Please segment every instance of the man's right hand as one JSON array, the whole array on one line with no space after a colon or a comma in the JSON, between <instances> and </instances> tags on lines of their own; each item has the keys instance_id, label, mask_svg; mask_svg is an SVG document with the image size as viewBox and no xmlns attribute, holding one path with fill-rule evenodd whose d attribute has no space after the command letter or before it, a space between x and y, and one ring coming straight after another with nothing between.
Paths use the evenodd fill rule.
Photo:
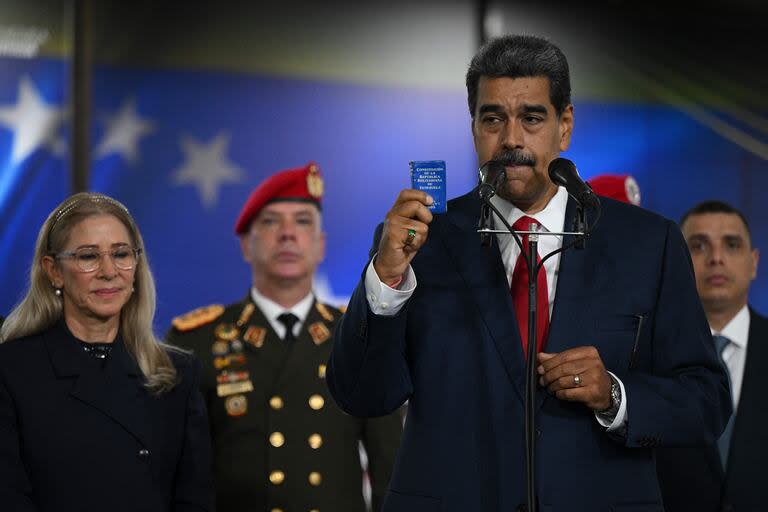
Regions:
<instances>
[{"instance_id":1,"label":"man's right hand","mask_svg":"<svg viewBox=\"0 0 768 512\"><path fill-rule=\"evenodd\" d=\"M386 216L384 223L383 231L374 265L374 269L382 282L389 284L399 282L418 250L426 241L428 233L428 224L433 220L432 212L426 207L433 204L433 198L424 192L412 189L405 189L400 192L395 203ZM415 231L415 236L409 238L409 230Z\"/></svg>"}]
</instances>

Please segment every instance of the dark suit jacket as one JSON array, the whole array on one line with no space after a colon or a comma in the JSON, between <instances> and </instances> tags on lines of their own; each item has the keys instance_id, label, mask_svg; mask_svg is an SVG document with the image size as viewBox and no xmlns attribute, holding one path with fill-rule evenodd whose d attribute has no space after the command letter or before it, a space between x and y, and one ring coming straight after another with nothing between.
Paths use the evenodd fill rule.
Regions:
<instances>
[{"instance_id":1,"label":"dark suit jacket","mask_svg":"<svg viewBox=\"0 0 768 512\"><path fill-rule=\"evenodd\" d=\"M203 364L202 390L208 407L214 449L213 462L218 512L262 511L266 510L364 512L359 442L363 443L368 456L373 508L378 512L390 479L402 430L402 420L399 413L372 419L362 419L345 414L331 401L325 381L325 370L332 343L331 335L341 315L339 310L316 302L310 311L295 342L289 344L280 339L260 310L248 295L243 301L230 305L216 318L189 330L172 329L167 338L170 342L195 351ZM322 443L313 447L308 441L313 436ZM278 434L284 442L273 445L274 434ZM310 472L318 474L321 480L309 481ZM308 404L311 396L316 396L315 409ZM279 408L273 407L273 399L279 399ZM227 383L233 376L238 381L233 385ZM276 471L283 479L273 480ZM242 390L243 383L252 385Z\"/></svg>"},{"instance_id":2,"label":"dark suit jacket","mask_svg":"<svg viewBox=\"0 0 768 512\"><path fill-rule=\"evenodd\" d=\"M480 204L475 191L450 202L447 214L434 216L428 240L411 263L419 283L407 305L395 317L379 317L370 312L361 281L338 328L327 379L332 394L345 411L358 415L385 414L410 399L403 439L384 511L511 511L525 501L524 396L524 357L499 247L481 248L476 231ZM546 350L552 353L583 345L596 345L606 366L624 382L628 401L627 437L613 440L583 404L561 401L540 390L537 397L537 488L541 511L662 510L653 447L712 441L720 434L731 411L726 376L717 362L706 320L697 296L687 247L676 225L647 211L603 198L603 217L583 250L565 252L560 263L555 303ZM569 200L565 226L572 227L574 204Z\"/></svg>"},{"instance_id":3,"label":"dark suit jacket","mask_svg":"<svg viewBox=\"0 0 768 512\"><path fill-rule=\"evenodd\" d=\"M189 356L171 353L181 382L168 393L155 397L145 390L140 370L118 335L105 364L85 353L62 321L42 333L0 345L0 504L3 511L155 512L212 510L212 487L209 468L209 439L204 405L198 389L199 364Z\"/></svg>"},{"instance_id":4,"label":"dark suit jacket","mask_svg":"<svg viewBox=\"0 0 768 512\"><path fill-rule=\"evenodd\" d=\"M755 512L768 510L768 488L764 474L764 466L768 456L768 401L765 396L765 377L768 373L768 319L758 314L750 307L750 325L745 368L740 398L732 434L727 473L723 474L716 445L659 450L657 463L659 476L665 503L669 512L684 512L688 510L734 512Z\"/></svg>"}]
</instances>

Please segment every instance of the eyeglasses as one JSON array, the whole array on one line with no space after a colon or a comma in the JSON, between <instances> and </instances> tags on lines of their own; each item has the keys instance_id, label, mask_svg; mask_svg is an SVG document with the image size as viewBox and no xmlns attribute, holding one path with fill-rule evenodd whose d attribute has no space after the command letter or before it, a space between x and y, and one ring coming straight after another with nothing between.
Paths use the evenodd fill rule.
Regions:
<instances>
[{"instance_id":1,"label":"eyeglasses","mask_svg":"<svg viewBox=\"0 0 768 512\"><path fill-rule=\"evenodd\" d=\"M114 266L121 270L130 270L135 267L142 250L128 246L122 246L105 251L99 251L93 248L81 248L71 252L64 252L54 255L55 259L59 260L68 259L74 259L81 272L91 272L95 271L101 267L103 256L108 254Z\"/></svg>"}]
</instances>

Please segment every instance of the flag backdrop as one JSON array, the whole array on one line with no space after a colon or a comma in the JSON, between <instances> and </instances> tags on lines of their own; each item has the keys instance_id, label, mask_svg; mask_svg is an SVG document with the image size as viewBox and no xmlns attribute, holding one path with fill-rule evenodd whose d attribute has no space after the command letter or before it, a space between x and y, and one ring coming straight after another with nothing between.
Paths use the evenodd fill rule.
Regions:
<instances>
[{"instance_id":1,"label":"flag backdrop","mask_svg":"<svg viewBox=\"0 0 768 512\"><path fill-rule=\"evenodd\" d=\"M315 285L319 294L333 303L344 303L361 274L375 225L379 223L400 189L409 186L408 160L443 159L447 164L448 195L452 198L471 189L475 181L475 162L464 91L395 86L383 86L216 71L166 70L101 66L94 71L91 189L117 197L132 211L144 235L147 254L158 282L158 332L164 332L173 316L203 304L233 302L246 294L250 281L249 270L241 258L232 226L241 206L254 186L271 172L316 160L326 181L324 220L328 248ZM762 191L768 190L768 166L765 159L747 148L744 137L728 138L713 119L672 105L619 102L580 101L575 90L575 137L566 156L576 162L584 178L607 172L632 173L640 184L644 206L676 220L693 202L717 197L745 209L753 224L755 246L768 247L768 209L761 207ZM24 290L35 236L47 213L70 192L65 130L68 66L66 60L1 58L0 63L0 289L0 314L7 314ZM759 310L768 311L768 280L760 276L752 291L752 300ZM739 132L760 141L767 137L761 131L747 125ZM715 111L713 118L732 126L739 122Z\"/></svg>"}]
</instances>

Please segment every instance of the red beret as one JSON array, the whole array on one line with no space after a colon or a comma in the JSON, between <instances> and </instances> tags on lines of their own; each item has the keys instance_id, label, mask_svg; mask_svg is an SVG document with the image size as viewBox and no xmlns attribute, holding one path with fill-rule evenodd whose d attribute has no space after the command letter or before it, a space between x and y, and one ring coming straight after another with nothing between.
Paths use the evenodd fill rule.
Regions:
<instances>
[{"instance_id":1,"label":"red beret","mask_svg":"<svg viewBox=\"0 0 768 512\"><path fill-rule=\"evenodd\" d=\"M597 195L607 197L635 205L640 205L640 191L639 186L635 179L630 175L617 175L608 174L596 176L586 181Z\"/></svg>"},{"instance_id":2,"label":"red beret","mask_svg":"<svg viewBox=\"0 0 768 512\"><path fill-rule=\"evenodd\" d=\"M323 183L318 167L315 163L311 162L304 167L284 170L272 175L259 184L253 191L241 210L235 225L235 232L239 235L248 231L253 219L265 205L275 201L291 201L289 200L312 202L319 207L323 193Z\"/></svg>"}]
</instances>

